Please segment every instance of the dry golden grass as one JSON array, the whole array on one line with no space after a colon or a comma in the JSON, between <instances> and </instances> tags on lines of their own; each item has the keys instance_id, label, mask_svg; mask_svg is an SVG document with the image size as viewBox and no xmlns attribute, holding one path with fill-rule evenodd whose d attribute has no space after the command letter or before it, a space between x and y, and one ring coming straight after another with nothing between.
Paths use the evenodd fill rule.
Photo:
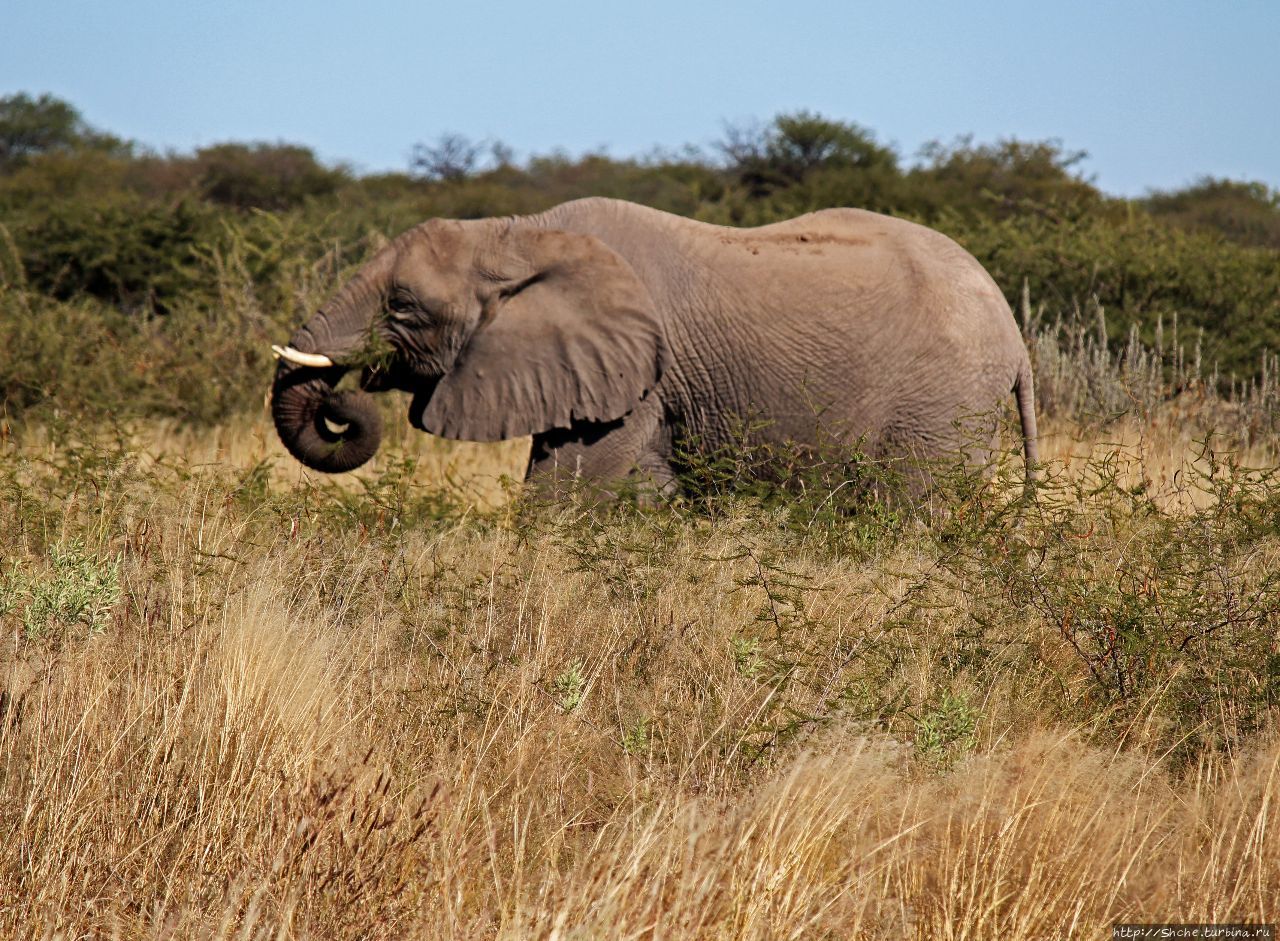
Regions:
<instances>
[{"instance_id":1,"label":"dry golden grass","mask_svg":"<svg viewBox=\"0 0 1280 941\"><path fill-rule=\"evenodd\" d=\"M384 404L385 446L367 465L354 472L330 478L308 470L284 451L265 408L259 415L212 429L186 427L177 422L154 422L131 431L126 440L141 461L178 459L194 467L219 467L247 469L266 461L272 483L287 486L312 478L358 493L362 483L384 473L390 461L413 460L417 479L424 484L444 489L481 509L492 509L508 501L510 489L503 480L522 480L529 454L529 439L523 438L491 444L448 441L416 432L404 422L405 402L397 395ZM46 426L22 427L14 451L55 460L66 440L52 435Z\"/></svg>"},{"instance_id":2,"label":"dry golden grass","mask_svg":"<svg viewBox=\"0 0 1280 941\"><path fill-rule=\"evenodd\" d=\"M1207 495L1190 484L1190 478L1211 473L1211 458L1215 453L1220 459L1229 456L1245 468L1270 468L1276 465L1274 442L1262 442L1243 449L1222 437L1207 434L1200 422L1176 408L1165 408L1147 421L1129 420L1114 423L1101 431L1086 430L1066 421L1048 421L1040 436L1042 458L1052 469L1068 474L1077 474L1090 465L1105 462L1115 467L1118 481L1129 487L1143 482L1164 507L1204 507Z\"/></svg>"},{"instance_id":3,"label":"dry golden grass","mask_svg":"<svg viewBox=\"0 0 1280 941\"><path fill-rule=\"evenodd\" d=\"M349 502L308 489L261 422L213 436L152 428L128 446L133 468L110 462L48 481L40 467L73 465L66 440L33 432L4 456L50 463L21 465L10 480L9 559L28 572L47 572L43 547L82 537L97 560L119 559L120 595L100 633L72 623L31 636L13 609L1 619L0 812L0 936L19 938L490 938L505 939L1100 938L1114 921L1275 920L1280 892L1280 747L1267 731L1175 767L1160 736L1096 734L1110 713L1056 626L1010 618L970 585L934 577L938 551L911 537L853 556L794 539L758 516L608 518L574 505L526 518L509 509L396 528L358 515L359 484L345 484ZM503 504L502 475L520 471L521 446L447 447L420 436L413 485L447 484L481 509ZM1190 459L1181 437L1164 431L1121 449L1139 473L1174 488L1173 463ZM941 690L963 704L975 724L930 753L922 743ZM979 666L956 665L976 618L999 617L1003 648ZM1124 721L1166 728L1176 718L1156 697ZM1049 453L1071 472L1068 455L1105 446L1050 436ZM921 584L931 593L908 631L895 615ZM252 467L274 457L275 470L243 493ZM890 688L912 707L890 714L880 693ZM1099 565L1125 548L1118 539L1098 548ZM1275 562L1273 539L1255 565Z\"/></svg>"}]
</instances>

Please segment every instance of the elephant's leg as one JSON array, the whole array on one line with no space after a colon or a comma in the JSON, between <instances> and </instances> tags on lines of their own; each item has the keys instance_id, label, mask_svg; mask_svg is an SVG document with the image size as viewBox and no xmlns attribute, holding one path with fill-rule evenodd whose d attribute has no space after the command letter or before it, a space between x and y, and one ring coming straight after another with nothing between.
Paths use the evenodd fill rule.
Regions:
<instances>
[{"instance_id":1,"label":"elephant's leg","mask_svg":"<svg viewBox=\"0 0 1280 941\"><path fill-rule=\"evenodd\" d=\"M675 475L661 448L663 437L660 403L647 400L641 407L619 420L603 423L577 423L571 429L560 429L534 436L526 479L545 495L555 495L577 488L587 488L606 498L616 497L620 489L629 486L637 488L644 494L666 494L675 487Z\"/></svg>"}]
</instances>

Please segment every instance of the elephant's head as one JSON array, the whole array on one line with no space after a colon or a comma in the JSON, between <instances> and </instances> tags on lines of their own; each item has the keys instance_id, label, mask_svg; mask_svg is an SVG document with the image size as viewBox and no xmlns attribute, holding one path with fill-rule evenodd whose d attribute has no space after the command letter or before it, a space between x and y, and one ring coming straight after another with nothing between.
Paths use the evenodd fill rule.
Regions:
<instances>
[{"instance_id":1,"label":"elephant's head","mask_svg":"<svg viewBox=\"0 0 1280 941\"><path fill-rule=\"evenodd\" d=\"M452 221L434 220L406 232L374 258L276 352L280 359L273 388L272 414L281 439L291 453L310 468L341 473L365 463L377 449L382 434L377 409L367 391L334 391L338 380L349 370L360 369L362 390L400 389L414 394L409 420L417 427L444 437L491 441L571 426L573 421L610 421L628 413L657 382L664 365L664 340L653 300L629 264L597 238L508 220Z\"/></svg>"}]
</instances>

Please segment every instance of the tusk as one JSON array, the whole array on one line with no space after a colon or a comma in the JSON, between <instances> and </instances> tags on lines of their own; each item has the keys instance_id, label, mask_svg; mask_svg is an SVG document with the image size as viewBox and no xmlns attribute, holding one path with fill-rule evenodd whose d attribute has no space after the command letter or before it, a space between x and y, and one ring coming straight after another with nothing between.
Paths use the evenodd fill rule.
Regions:
<instances>
[{"instance_id":1,"label":"tusk","mask_svg":"<svg viewBox=\"0 0 1280 941\"><path fill-rule=\"evenodd\" d=\"M297 365L318 368L327 368L335 365L332 359L321 354L305 353L296 350L291 347L283 347L276 345L272 345L272 351L276 358L283 359Z\"/></svg>"}]
</instances>

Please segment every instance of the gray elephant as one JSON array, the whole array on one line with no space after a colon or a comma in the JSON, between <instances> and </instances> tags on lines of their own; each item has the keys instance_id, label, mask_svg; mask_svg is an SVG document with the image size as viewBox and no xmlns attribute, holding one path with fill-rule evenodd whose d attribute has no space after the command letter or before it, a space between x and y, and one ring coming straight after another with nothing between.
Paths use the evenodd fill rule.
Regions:
<instances>
[{"instance_id":1,"label":"gray elephant","mask_svg":"<svg viewBox=\"0 0 1280 941\"><path fill-rule=\"evenodd\" d=\"M701 223L622 201L594 197L566 203L539 215L466 221L431 220L409 230L381 251L281 348L272 399L273 418L284 445L305 465L328 473L352 470L375 454L382 431L370 392L396 388L413 394L409 418L415 427L446 438L490 441L532 434L528 479L554 489L568 477L604 485L632 475L670 489L689 441L709 449L732 444L745 416L763 421L762 436L779 442L856 441L882 455L946 456L961 448L977 421L990 445L995 411L1010 392L1016 395L1029 480L1038 461L1033 385L1028 355L1005 298L978 262L952 240L921 225L857 209L831 209L760 228L740 229ZM340 377L360 368L362 390L335 391Z\"/></svg>"}]
</instances>

